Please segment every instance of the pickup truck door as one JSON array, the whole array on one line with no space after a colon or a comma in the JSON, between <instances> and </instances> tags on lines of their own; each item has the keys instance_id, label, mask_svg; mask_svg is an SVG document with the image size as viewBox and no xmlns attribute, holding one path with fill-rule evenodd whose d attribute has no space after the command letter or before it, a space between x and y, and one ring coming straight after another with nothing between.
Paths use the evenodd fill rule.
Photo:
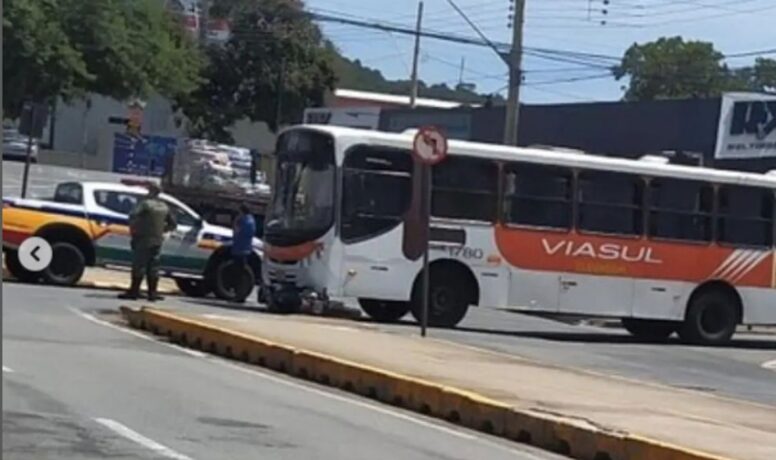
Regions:
<instances>
[{"instance_id":1,"label":"pickup truck door","mask_svg":"<svg viewBox=\"0 0 776 460\"><path fill-rule=\"evenodd\" d=\"M205 226L200 217L169 200L165 200L177 224L177 228L167 235L161 249L161 265L164 272L170 273L203 274L212 250L201 245L205 231Z\"/></svg>"},{"instance_id":2,"label":"pickup truck door","mask_svg":"<svg viewBox=\"0 0 776 460\"><path fill-rule=\"evenodd\" d=\"M110 265L131 266L132 258L131 239L129 229L129 213L143 196L139 194L109 190L95 190L93 196L87 199L87 208L92 229L95 236L95 247L98 265Z\"/></svg>"}]
</instances>

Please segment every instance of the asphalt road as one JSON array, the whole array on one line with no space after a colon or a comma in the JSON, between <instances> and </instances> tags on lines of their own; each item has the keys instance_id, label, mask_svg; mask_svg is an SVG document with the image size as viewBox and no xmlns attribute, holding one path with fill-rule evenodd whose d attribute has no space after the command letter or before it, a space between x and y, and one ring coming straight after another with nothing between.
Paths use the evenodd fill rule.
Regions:
<instances>
[{"instance_id":1,"label":"asphalt road","mask_svg":"<svg viewBox=\"0 0 776 460\"><path fill-rule=\"evenodd\" d=\"M114 182L131 176L113 173L37 164L33 164L30 168L28 183L28 197L35 198L53 197L54 187L59 183L67 181L82 181L86 180L99 181L109 181ZM3 197L20 196L21 192L24 163L13 161L3 161L2 166Z\"/></svg>"},{"instance_id":2,"label":"asphalt road","mask_svg":"<svg viewBox=\"0 0 776 460\"><path fill-rule=\"evenodd\" d=\"M480 307L471 309L457 329L430 329L429 336L436 338L565 367L685 389L694 390L776 406L776 335L737 334L728 346L711 347L684 345L676 339L667 343L646 343L634 338L623 330L582 325L573 325L499 309ZM182 298L168 298L168 305L210 314L240 316L262 314L263 307L250 303L245 307L238 307L213 299L188 299ZM377 325L381 330L402 334L419 334L419 328L408 316L403 323L391 325Z\"/></svg>"},{"instance_id":3,"label":"asphalt road","mask_svg":"<svg viewBox=\"0 0 776 460\"><path fill-rule=\"evenodd\" d=\"M729 347L705 347L689 346L674 342L667 344L640 343L623 331L585 326L574 326L500 310L485 308L473 308L460 327L454 330L431 330L431 336L558 365L701 391L763 403L776 405L776 338L753 335L739 334ZM32 168L30 179L31 194L42 196L51 195L54 184L66 180L118 180L121 175L37 165ZM217 314L257 314L252 310L241 311L226 308L215 300L184 300L172 299L171 304L194 310ZM20 188L22 163L7 162L3 163L3 195L17 195ZM380 325L383 329L398 333L417 334L415 323L408 321L399 325Z\"/></svg>"},{"instance_id":4,"label":"asphalt road","mask_svg":"<svg viewBox=\"0 0 776 460\"><path fill-rule=\"evenodd\" d=\"M462 429L325 388L310 385L159 342L141 334L110 325L92 314L107 308L115 309L118 302L110 292L3 284L3 458L24 460L113 458L118 459L387 459L556 459L560 457Z\"/></svg>"}]
</instances>

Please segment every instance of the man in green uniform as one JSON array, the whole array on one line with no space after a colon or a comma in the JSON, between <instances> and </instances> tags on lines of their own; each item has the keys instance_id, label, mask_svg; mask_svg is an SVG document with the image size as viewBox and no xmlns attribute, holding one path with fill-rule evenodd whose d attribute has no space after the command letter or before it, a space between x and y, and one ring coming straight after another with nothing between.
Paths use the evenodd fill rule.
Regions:
<instances>
[{"instance_id":1,"label":"man in green uniform","mask_svg":"<svg viewBox=\"0 0 776 460\"><path fill-rule=\"evenodd\" d=\"M176 224L166 203L158 197L162 189L156 184L151 182L148 186L148 195L137 204L130 214L129 222L133 255L131 286L129 290L119 295L119 298L133 300L139 297L140 286L144 277L146 277L148 286L148 300L153 301L162 299L157 293L158 281L158 273L160 262L160 251L164 238L164 233L171 231L176 228Z\"/></svg>"}]
</instances>

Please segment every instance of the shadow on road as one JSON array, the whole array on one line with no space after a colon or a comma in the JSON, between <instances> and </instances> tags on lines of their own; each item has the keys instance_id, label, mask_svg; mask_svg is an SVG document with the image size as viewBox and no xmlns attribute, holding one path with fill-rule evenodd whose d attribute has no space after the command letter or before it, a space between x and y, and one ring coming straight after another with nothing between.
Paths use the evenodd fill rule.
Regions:
<instances>
[{"instance_id":1,"label":"shadow on road","mask_svg":"<svg viewBox=\"0 0 776 460\"><path fill-rule=\"evenodd\" d=\"M630 345L637 344L647 344L651 345L658 344L666 346L687 346L687 344L675 338L664 341L652 341L641 339L628 335L602 333L598 332L571 332L549 331L512 331L486 328L464 327L457 327L456 331L503 336L540 339L564 342L597 343ZM715 348L753 349L764 350L776 350L776 340L765 339L761 340L739 339L734 338L730 343L722 345L706 345L704 346Z\"/></svg>"},{"instance_id":2,"label":"shadow on road","mask_svg":"<svg viewBox=\"0 0 776 460\"><path fill-rule=\"evenodd\" d=\"M215 299L203 298L187 298L186 303L194 304L209 307L246 312L267 313L267 311L264 306L258 306L257 304L248 302L244 303L244 304Z\"/></svg>"}]
</instances>

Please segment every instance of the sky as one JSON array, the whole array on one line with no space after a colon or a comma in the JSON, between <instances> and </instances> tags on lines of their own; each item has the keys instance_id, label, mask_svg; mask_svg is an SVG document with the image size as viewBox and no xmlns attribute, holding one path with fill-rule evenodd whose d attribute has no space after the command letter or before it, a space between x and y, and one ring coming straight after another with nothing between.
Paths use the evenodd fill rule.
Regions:
<instances>
[{"instance_id":1,"label":"sky","mask_svg":"<svg viewBox=\"0 0 776 460\"><path fill-rule=\"evenodd\" d=\"M607 65L616 64L629 45L651 41L663 36L681 36L687 39L709 41L724 55L776 49L776 0L526 0L523 68L525 77L520 99L525 103L554 103L617 100L621 98L623 81L617 81L608 74ZM422 38L419 75L425 82L455 85L460 81L460 67L463 59L463 82L476 84L478 92L505 92L507 81L507 67L491 49ZM326 22L320 22L324 32L347 57L360 59L364 65L378 69L389 79L409 79L414 41L412 36ZM306 0L307 9L318 13L414 28L419 0ZM452 0L492 42L510 43L512 36L508 16L512 0ZM476 37L476 33L446 0L424 0L423 29ZM550 59L536 55L543 49L559 50L595 54L595 58ZM752 64L755 56L727 58L728 66L739 67ZM776 58L776 51L767 56Z\"/></svg>"}]
</instances>

